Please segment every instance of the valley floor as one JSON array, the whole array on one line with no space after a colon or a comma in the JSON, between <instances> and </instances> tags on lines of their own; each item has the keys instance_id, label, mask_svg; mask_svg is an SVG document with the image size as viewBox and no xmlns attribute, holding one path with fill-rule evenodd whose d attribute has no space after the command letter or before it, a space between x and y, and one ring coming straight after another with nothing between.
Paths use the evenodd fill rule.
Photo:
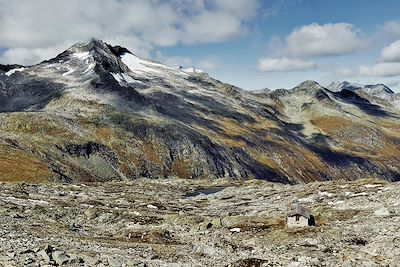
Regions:
<instances>
[{"instance_id":1,"label":"valley floor","mask_svg":"<svg viewBox=\"0 0 400 267\"><path fill-rule=\"evenodd\" d=\"M292 186L252 180L241 182L222 180L217 181L161 180L150 180L140 179L135 181L88 184L0 184L0 266L52 266L62 264L68 266L291 266L399 266L400 252L400 184L373 180L361 180L353 182L326 182ZM316 220L317 226L295 229L286 227L287 206L295 199L310 209Z\"/></svg>"}]
</instances>

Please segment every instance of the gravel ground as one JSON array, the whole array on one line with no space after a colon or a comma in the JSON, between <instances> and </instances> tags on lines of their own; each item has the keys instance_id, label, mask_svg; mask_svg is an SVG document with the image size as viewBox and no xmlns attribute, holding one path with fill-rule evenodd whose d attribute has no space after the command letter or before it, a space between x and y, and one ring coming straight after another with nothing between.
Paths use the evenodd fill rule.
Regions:
<instances>
[{"instance_id":1,"label":"gravel ground","mask_svg":"<svg viewBox=\"0 0 400 267\"><path fill-rule=\"evenodd\" d=\"M361 180L353 182L320 182L301 185L285 185L253 180L243 182L223 180L212 181L204 180L157 180L139 179L134 181L84 184L52 184L0 183L0 266L232 266L399 266L400 252L400 184L373 180ZM293 229L286 226L287 207L296 200L309 209L316 219L317 226Z\"/></svg>"}]
</instances>

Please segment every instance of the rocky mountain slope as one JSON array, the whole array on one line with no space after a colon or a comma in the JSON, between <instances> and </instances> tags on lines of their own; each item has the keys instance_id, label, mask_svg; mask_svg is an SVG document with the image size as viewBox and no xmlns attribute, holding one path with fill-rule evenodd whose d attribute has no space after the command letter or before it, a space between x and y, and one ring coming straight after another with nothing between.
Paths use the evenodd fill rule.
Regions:
<instances>
[{"instance_id":1,"label":"rocky mountain slope","mask_svg":"<svg viewBox=\"0 0 400 267\"><path fill-rule=\"evenodd\" d=\"M322 266L397 266L400 255L400 187L399 183L385 183L381 181L363 180L348 182L315 182L305 185L295 185L291 186L257 180L241 182L223 179L212 182L201 180L162 179L158 180L140 179L130 182L99 183L64 185L55 183L31 184L0 183L0 266L109 266L114 267L129 266L227 266L236 267L287 266L291 267ZM286 227L287 205L296 199L316 217L316 227L294 229Z\"/></svg>"},{"instance_id":2,"label":"rocky mountain slope","mask_svg":"<svg viewBox=\"0 0 400 267\"><path fill-rule=\"evenodd\" d=\"M106 44L98 39L87 43L76 44L56 57L33 66L0 66L0 179L4 181L62 181L67 182L125 180L142 177L219 178L225 177L239 179L254 178L285 183L293 183L340 179L352 180L369 177L391 180L400 180L400 111L383 98L363 95L348 89L333 92L312 81L305 82L290 90L267 91L254 93L223 83L196 69L177 69L137 57L124 48Z\"/></svg>"},{"instance_id":3,"label":"rocky mountain slope","mask_svg":"<svg viewBox=\"0 0 400 267\"><path fill-rule=\"evenodd\" d=\"M348 90L353 91L358 93L362 96L367 98L370 100L379 102L379 104L385 104L381 100L383 99L399 109L400 109L400 93L395 93L389 88L383 84L368 85L364 85L356 83L350 83L345 81L343 82L334 82L330 84L327 88L332 91L337 92L343 90Z\"/></svg>"}]
</instances>

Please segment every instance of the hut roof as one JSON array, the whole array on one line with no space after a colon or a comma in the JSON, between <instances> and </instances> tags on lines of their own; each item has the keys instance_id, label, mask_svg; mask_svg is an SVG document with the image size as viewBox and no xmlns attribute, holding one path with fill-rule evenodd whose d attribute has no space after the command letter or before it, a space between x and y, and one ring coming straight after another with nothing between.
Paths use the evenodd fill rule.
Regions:
<instances>
[{"instance_id":1,"label":"hut roof","mask_svg":"<svg viewBox=\"0 0 400 267\"><path fill-rule=\"evenodd\" d=\"M307 218L308 219L310 219L310 214L308 210L304 207L299 204L300 203L296 203L292 205L290 210L288 214L289 217L293 216L300 215Z\"/></svg>"}]
</instances>

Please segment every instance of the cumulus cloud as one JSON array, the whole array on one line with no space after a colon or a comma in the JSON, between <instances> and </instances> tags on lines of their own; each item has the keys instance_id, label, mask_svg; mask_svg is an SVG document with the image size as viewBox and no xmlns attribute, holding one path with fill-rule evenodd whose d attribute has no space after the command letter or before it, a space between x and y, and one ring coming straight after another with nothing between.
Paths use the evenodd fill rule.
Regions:
<instances>
[{"instance_id":1,"label":"cumulus cloud","mask_svg":"<svg viewBox=\"0 0 400 267\"><path fill-rule=\"evenodd\" d=\"M400 87L400 81L398 80L391 80L393 81L388 81L384 83L389 87Z\"/></svg>"},{"instance_id":2,"label":"cumulus cloud","mask_svg":"<svg viewBox=\"0 0 400 267\"><path fill-rule=\"evenodd\" d=\"M400 63L398 62L382 62L376 64L372 66L361 66L355 69L340 69L336 71L336 75L343 77L362 77L360 76L369 77L389 77L400 76Z\"/></svg>"},{"instance_id":3,"label":"cumulus cloud","mask_svg":"<svg viewBox=\"0 0 400 267\"><path fill-rule=\"evenodd\" d=\"M392 43L388 46L383 49L381 53L381 61L384 62L400 62L400 40L398 40Z\"/></svg>"},{"instance_id":4,"label":"cumulus cloud","mask_svg":"<svg viewBox=\"0 0 400 267\"><path fill-rule=\"evenodd\" d=\"M341 77L389 77L400 76L400 40L398 40L383 48L381 52L380 60L381 61L371 66L363 65L356 68L344 68L336 70L336 74Z\"/></svg>"},{"instance_id":5,"label":"cumulus cloud","mask_svg":"<svg viewBox=\"0 0 400 267\"><path fill-rule=\"evenodd\" d=\"M382 36L388 35L396 38L400 37L400 22L398 21L397 21L394 20L386 22L382 27L381 26L377 32L378 37L382 38Z\"/></svg>"},{"instance_id":6,"label":"cumulus cloud","mask_svg":"<svg viewBox=\"0 0 400 267\"><path fill-rule=\"evenodd\" d=\"M192 0L188 1L178 0L71 0L67 1L61 0L0 0L0 41L1 47L7 50L0 60L7 62L30 64L54 55L54 50L66 45L96 37L114 43L121 44L130 48L139 55L146 56L156 47L171 46L181 43L187 44L223 42L241 36L246 33L246 22L256 15L260 0Z\"/></svg>"},{"instance_id":7,"label":"cumulus cloud","mask_svg":"<svg viewBox=\"0 0 400 267\"><path fill-rule=\"evenodd\" d=\"M181 66L186 68L189 67L197 67L207 71L219 69L218 59L214 55L209 55L206 57L196 62L193 62L192 58L183 56L171 56L164 54L160 51L156 51L155 56L156 60L157 60L162 63L176 68Z\"/></svg>"},{"instance_id":8,"label":"cumulus cloud","mask_svg":"<svg viewBox=\"0 0 400 267\"><path fill-rule=\"evenodd\" d=\"M4 52L0 58L2 62L10 63L31 62L38 62L47 58L51 58L55 56L65 49L69 45L65 43L64 45L58 45L50 47L44 48L36 48L32 49L24 48L14 48L8 49Z\"/></svg>"},{"instance_id":9,"label":"cumulus cloud","mask_svg":"<svg viewBox=\"0 0 400 267\"><path fill-rule=\"evenodd\" d=\"M316 67L315 63L311 61L306 61L298 59L283 57L281 58L261 58L258 63L258 69L265 72L286 72L293 71L306 70L311 69Z\"/></svg>"},{"instance_id":10,"label":"cumulus cloud","mask_svg":"<svg viewBox=\"0 0 400 267\"><path fill-rule=\"evenodd\" d=\"M169 66L176 67L182 66L187 67L192 66L193 64L192 60L190 57L176 56L172 56L164 55L161 51L157 51L156 54L156 58L158 61L163 63Z\"/></svg>"},{"instance_id":11,"label":"cumulus cloud","mask_svg":"<svg viewBox=\"0 0 400 267\"><path fill-rule=\"evenodd\" d=\"M260 58L258 64L258 69L265 72L275 71L279 71L283 72L312 69L317 67L314 62L305 58L316 56L321 57L346 54L352 52L362 44L361 32L354 25L347 23L329 23L321 25L316 23L310 24L295 28L289 35L282 39L277 37L272 37L268 44L268 51L276 57L270 57Z\"/></svg>"},{"instance_id":12,"label":"cumulus cloud","mask_svg":"<svg viewBox=\"0 0 400 267\"><path fill-rule=\"evenodd\" d=\"M334 24L330 23L321 25L314 23L312 24L296 28L295 28L290 35L285 38L285 47L283 48L283 52L289 55L296 56L327 56L345 54L354 51L361 43L360 31L353 25L348 23L336 23Z\"/></svg>"},{"instance_id":13,"label":"cumulus cloud","mask_svg":"<svg viewBox=\"0 0 400 267\"><path fill-rule=\"evenodd\" d=\"M362 76L383 77L389 77L396 76L400 75L400 63L392 62L394 63L379 63L371 67L365 66L361 66L359 69L359 75Z\"/></svg>"},{"instance_id":14,"label":"cumulus cloud","mask_svg":"<svg viewBox=\"0 0 400 267\"><path fill-rule=\"evenodd\" d=\"M215 70L219 68L218 60L215 56L211 55L209 55L204 59L199 62L198 66L206 70Z\"/></svg>"}]
</instances>

